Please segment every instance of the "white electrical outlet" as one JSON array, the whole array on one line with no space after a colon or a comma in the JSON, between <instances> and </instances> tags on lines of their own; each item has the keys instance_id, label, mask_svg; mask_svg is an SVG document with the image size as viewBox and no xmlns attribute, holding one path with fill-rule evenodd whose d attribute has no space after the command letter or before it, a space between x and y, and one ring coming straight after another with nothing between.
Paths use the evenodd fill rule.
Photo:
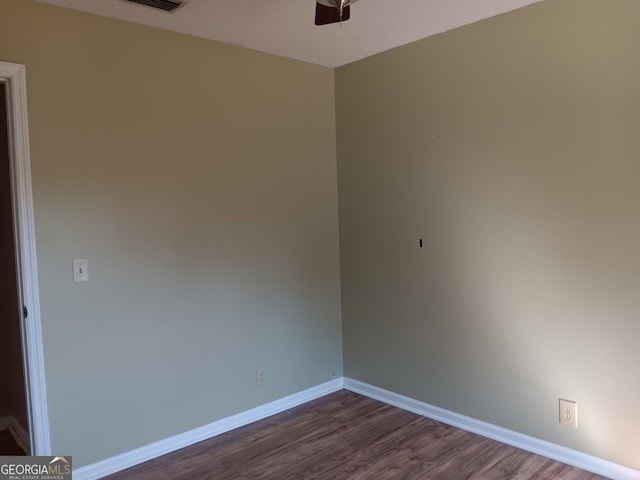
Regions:
<instances>
[{"instance_id":1,"label":"white electrical outlet","mask_svg":"<svg viewBox=\"0 0 640 480\"><path fill-rule=\"evenodd\" d=\"M559 421L561 425L569 426L574 428L578 428L578 418L577 403L573 401L561 399L559 401Z\"/></svg>"},{"instance_id":2,"label":"white electrical outlet","mask_svg":"<svg viewBox=\"0 0 640 480\"><path fill-rule=\"evenodd\" d=\"M266 379L265 370L263 369L257 369L256 374L257 386L261 386L265 384L266 383Z\"/></svg>"}]
</instances>

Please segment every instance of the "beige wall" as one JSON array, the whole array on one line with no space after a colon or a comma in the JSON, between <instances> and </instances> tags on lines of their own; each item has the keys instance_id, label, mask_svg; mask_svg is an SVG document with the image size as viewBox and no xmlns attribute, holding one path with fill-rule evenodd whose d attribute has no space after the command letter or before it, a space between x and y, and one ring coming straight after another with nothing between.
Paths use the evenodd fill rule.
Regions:
<instances>
[{"instance_id":1,"label":"beige wall","mask_svg":"<svg viewBox=\"0 0 640 480\"><path fill-rule=\"evenodd\" d=\"M334 112L334 75L331 70L185 36L65 10L28 0L2 0L0 7L0 60L26 64L27 70L37 240L48 395L54 452L74 455L74 465L81 466L255 406L342 374L337 232L335 127L338 122L340 214L346 374L471 416L638 468L638 363L639 196L640 44L637 31L640 6L635 0L579 0L549 1L388 52L337 70ZM557 426L557 397L576 399L580 405L580 429L572 430ZM91 281L71 284L71 259L89 258ZM256 388L255 369L267 369L267 385Z\"/></svg>"},{"instance_id":2,"label":"beige wall","mask_svg":"<svg viewBox=\"0 0 640 480\"><path fill-rule=\"evenodd\" d=\"M49 410L53 452L73 455L77 467L156 441L326 381L342 374L342 365L337 216L334 75L332 70L177 34L54 7L29 0L1 0L0 5L0 60L26 64L39 274ZM89 258L90 282L73 285L70 265L74 258ZM256 387L256 368L266 369L267 384Z\"/></svg>"},{"instance_id":3,"label":"beige wall","mask_svg":"<svg viewBox=\"0 0 640 480\"><path fill-rule=\"evenodd\" d=\"M12 197L10 179L10 171L6 115L6 96L5 85L0 83L0 233L0 306L0 417L14 417L28 432L28 420L21 341L20 324L20 309L16 277L16 262L13 233Z\"/></svg>"},{"instance_id":4,"label":"beige wall","mask_svg":"<svg viewBox=\"0 0 640 480\"><path fill-rule=\"evenodd\" d=\"M548 1L396 49L336 70L336 80L345 375L467 415L640 469L640 376L637 371L640 360L640 135L640 1L565 0ZM558 426L558 397L579 401L580 427L576 430Z\"/></svg>"}]
</instances>

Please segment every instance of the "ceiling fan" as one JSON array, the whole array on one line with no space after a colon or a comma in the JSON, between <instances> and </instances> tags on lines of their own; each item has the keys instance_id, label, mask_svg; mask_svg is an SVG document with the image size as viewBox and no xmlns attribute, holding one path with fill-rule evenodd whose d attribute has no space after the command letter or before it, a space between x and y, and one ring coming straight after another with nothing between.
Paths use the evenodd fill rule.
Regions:
<instances>
[{"instance_id":1,"label":"ceiling fan","mask_svg":"<svg viewBox=\"0 0 640 480\"><path fill-rule=\"evenodd\" d=\"M342 23L350 18L350 5L356 2L358 0L316 0L316 4L315 25L323 25L335 23Z\"/></svg>"}]
</instances>

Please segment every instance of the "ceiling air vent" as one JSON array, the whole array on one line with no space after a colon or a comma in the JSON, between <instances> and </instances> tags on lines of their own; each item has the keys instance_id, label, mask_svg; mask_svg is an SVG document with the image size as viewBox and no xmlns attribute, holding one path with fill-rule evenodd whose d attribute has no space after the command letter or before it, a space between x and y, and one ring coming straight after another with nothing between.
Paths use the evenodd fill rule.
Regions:
<instances>
[{"instance_id":1,"label":"ceiling air vent","mask_svg":"<svg viewBox=\"0 0 640 480\"><path fill-rule=\"evenodd\" d=\"M187 2L178 0L125 0L132 3L143 5L167 12L173 12L182 6Z\"/></svg>"}]
</instances>

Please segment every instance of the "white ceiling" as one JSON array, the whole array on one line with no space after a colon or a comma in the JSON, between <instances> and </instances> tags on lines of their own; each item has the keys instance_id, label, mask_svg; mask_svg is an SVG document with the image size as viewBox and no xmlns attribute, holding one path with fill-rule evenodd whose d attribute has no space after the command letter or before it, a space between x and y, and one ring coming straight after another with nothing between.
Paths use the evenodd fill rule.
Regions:
<instances>
[{"instance_id":1,"label":"white ceiling","mask_svg":"<svg viewBox=\"0 0 640 480\"><path fill-rule=\"evenodd\" d=\"M448 30L540 1L536 0L360 0L351 7L351 19L345 23L321 26L314 26L315 0L188 0L188 4L173 13L167 13L119 0L39 0L48 3L201 37L329 67L336 67Z\"/></svg>"}]
</instances>

